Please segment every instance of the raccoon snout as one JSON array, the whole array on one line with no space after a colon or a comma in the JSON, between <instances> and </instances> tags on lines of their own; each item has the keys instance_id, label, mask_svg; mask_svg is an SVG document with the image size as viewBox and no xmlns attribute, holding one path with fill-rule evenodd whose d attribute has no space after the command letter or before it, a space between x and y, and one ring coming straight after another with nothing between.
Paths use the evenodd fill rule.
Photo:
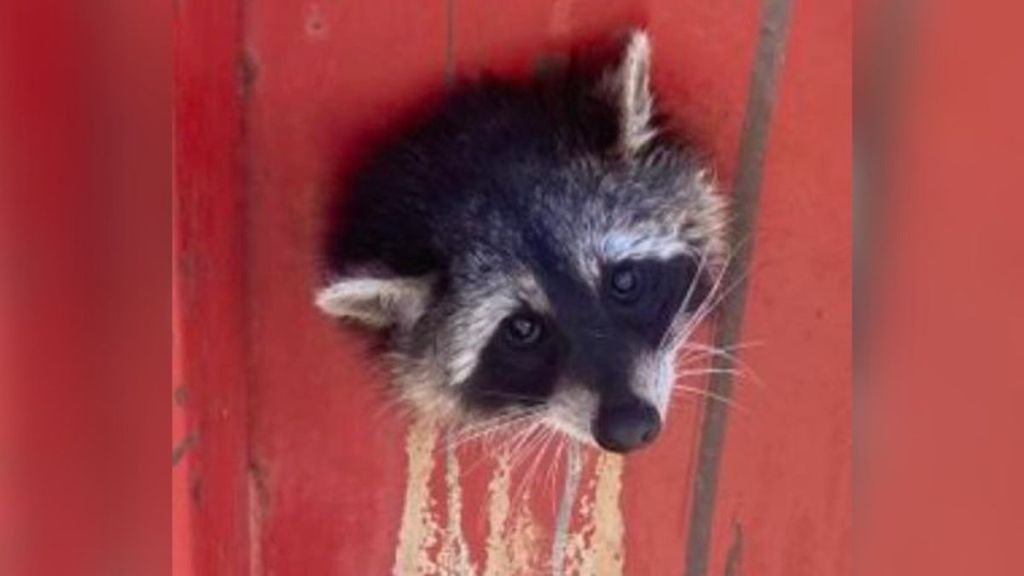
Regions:
<instances>
[{"instance_id":1,"label":"raccoon snout","mask_svg":"<svg viewBox=\"0 0 1024 576\"><path fill-rule=\"evenodd\" d=\"M625 453L642 447L650 443L658 436L661 426L660 416L656 408L643 401L636 400L629 403L602 408L593 425L594 440L605 450L620 453Z\"/></svg>"}]
</instances>

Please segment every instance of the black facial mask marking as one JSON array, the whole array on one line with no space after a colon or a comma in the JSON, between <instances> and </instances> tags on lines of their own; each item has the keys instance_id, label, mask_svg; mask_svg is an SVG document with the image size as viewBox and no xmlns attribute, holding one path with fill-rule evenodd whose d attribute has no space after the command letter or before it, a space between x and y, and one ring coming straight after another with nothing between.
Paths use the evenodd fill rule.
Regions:
<instances>
[{"instance_id":1,"label":"black facial mask marking","mask_svg":"<svg viewBox=\"0 0 1024 576\"><path fill-rule=\"evenodd\" d=\"M520 310L510 315L503 320L482 351L477 367L465 384L463 399L467 407L484 410L494 410L513 405L525 407L537 406L549 398L554 388L560 369L564 346L560 335L548 319L527 310Z\"/></svg>"},{"instance_id":2,"label":"black facial mask marking","mask_svg":"<svg viewBox=\"0 0 1024 576\"><path fill-rule=\"evenodd\" d=\"M604 305L617 324L637 337L650 346L657 347L680 308L685 304L687 313L695 312L708 295L706 279L697 276L699 262L689 255L682 255L663 261L650 259L630 260L609 265L602 272L601 292Z\"/></svg>"},{"instance_id":3,"label":"black facial mask marking","mask_svg":"<svg viewBox=\"0 0 1024 576\"><path fill-rule=\"evenodd\" d=\"M551 297L557 317L545 317L524 308L507 316L500 324L481 352L476 369L464 385L463 401L467 407L484 410L496 410L510 406L530 407L540 405L549 399L563 373L598 393L603 402L624 400L635 396L629 387L634 358L645 348L654 349L660 344L666 330L685 302L688 313L697 310L708 294L706 280L697 277L699 264L693 257L683 255L668 260L638 259L610 265L604 270L597 300L581 281L568 278L561 274L537 274Z\"/></svg>"}]
</instances>

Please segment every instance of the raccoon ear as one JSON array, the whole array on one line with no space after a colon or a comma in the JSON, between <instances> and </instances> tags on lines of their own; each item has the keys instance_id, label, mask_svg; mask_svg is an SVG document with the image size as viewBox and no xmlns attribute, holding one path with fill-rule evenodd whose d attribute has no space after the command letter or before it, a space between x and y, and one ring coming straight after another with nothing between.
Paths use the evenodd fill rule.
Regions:
<instances>
[{"instance_id":1,"label":"raccoon ear","mask_svg":"<svg viewBox=\"0 0 1024 576\"><path fill-rule=\"evenodd\" d=\"M433 283L433 276L400 277L348 276L333 280L317 292L315 298L316 306L328 316L356 321L371 328L385 328L397 325L411 325L422 315L426 308Z\"/></svg>"},{"instance_id":2,"label":"raccoon ear","mask_svg":"<svg viewBox=\"0 0 1024 576\"><path fill-rule=\"evenodd\" d=\"M633 156L654 136L655 131L651 125L653 110L653 98L650 88L651 44L646 30L631 30L618 64L607 71L602 81L602 89L612 102L618 113L618 137L617 146L620 152L627 156Z\"/></svg>"}]
</instances>

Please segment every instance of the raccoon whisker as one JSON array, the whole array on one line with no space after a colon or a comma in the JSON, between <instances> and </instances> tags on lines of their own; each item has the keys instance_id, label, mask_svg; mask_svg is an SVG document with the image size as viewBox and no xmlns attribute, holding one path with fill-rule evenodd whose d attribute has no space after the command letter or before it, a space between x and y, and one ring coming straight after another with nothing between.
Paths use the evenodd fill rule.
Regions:
<instances>
[{"instance_id":1,"label":"raccoon whisker","mask_svg":"<svg viewBox=\"0 0 1024 576\"><path fill-rule=\"evenodd\" d=\"M523 468L523 472L521 476L517 487L514 491L512 498L512 502L518 502L529 492L530 477L539 453L539 449L543 442L546 435L545 431L541 430L535 437L536 438L521 449L524 456L521 462ZM532 453L532 459L529 457ZM533 464L529 464L532 460Z\"/></svg>"},{"instance_id":2,"label":"raccoon whisker","mask_svg":"<svg viewBox=\"0 0 1024 576\"><path fill-rule=\"evenodd\" d=\"M518 467L525 455L525 446L529 445L536 434L540 431L543 424L542 420L538 418L518 433L508 442L511 455L510 468L514 469Z\"/></svg>"},{"instance_id":3,"label":"raccoon whisker","mask_svg":"<svg viewBox=\"0 0 1024 576\"><path fill-rule=\"evenodd\" d=\"M509 436L504 438L500 444L495 448L486 449L483 454L465 468L465 475L469 474L485 461L485 457L496 460L501 453L511 455L508 465L510 469L514 469L514 459L517 446L533 433L541 421L543 409L535 409L518 415L504 423L494 427L482 434L479 434L475 437L483 437L487 440L492 440L496 433L527 422L531 422ZM460 444L468 440L462 440Z\"/></svg>"},{"instance_id":4,"label":"raccoon whisker","mask_svg":"<svg viewBox=\"0 0 1024 576\"><path fill-rule=\"evenodd\" d=\"M536 419L530 419L516 432L505 440L505 444L512 450L518 448L521 443L526 440L526 437L534 431L540 423L540 418Z\"/></svg>"},{"instance_id":5,"label":"raccoon whisker","mask_svg":"<svg viewBox=\"0 0 1024 576\"><path fill-rule=\"evenodd\" d=\"M738 281L723 294L719 294L719 289L733 258L735 251L730 251L710 290L695 313L689 317L681 313L670 326L662 340L662 348L669 342L682 342L689 338L691 334L695 329L718 303L739 283ZM706 250L702 259L702 263L706 258Z\"/></svg>"},{"instance_id":6,"label":"raccoon whisker","mask_svg":"<svg viewBox=\"0 0 1024 576\"><path fill-rule=\"evenodd\" d=\"M471 441L477 438L493 439L498 434L515 426L529 421L539 415L535 413L527 413L516 417L509 418L496 424L483 429L475 433L460 441L461 442Z\"/></svg>"},{"instance_id":7,"label":"raccoon whisker","mask_svg":"<svg viewBox=\"0 0 1024 576\"><path fill-rule=\"evenodd\" d=\"M484 450L471 461L466 463L463 467L462 475L466 477L470 476L482 464L487 461L497 461L502 453L499 450L498 452L491 450Z\"/></svg>"},{"instance_id":8,"label":"raccoon whisker","mask_svg":"<svg viewBox=\"0 0 1024 576\"><path fill-rule=\"evenodd\" d=\"M722 273L709 294L714 295L714 299L709 295L694 314L686 323L683 328L683 332L676 340L681 343L687 341L696 329L710 313L716 309L719 304L734 290L739 286L746 277L745 273L724 290L718 293L718 288L724 273Z\"/></svg>"},{"instance_id":9,"label":"raccoon whisker","mask_svg":"<svg viewBox=\"0 0 1024 576\"><path fill-rule=\"evenodd\" d=\"M681 346L680 349L683 353L679 355L675 365L677 369L695 365L705 364L711 359L718 357L734 360L734 355L726 351L722 351L715 349L697 349Z\"/></svg>"},{"instance_id":10,"label":"raccoon whisker","mask_svg":"<svg viewBox=\"0 0 1024 576\"><path fill-rule=\"evenodd\" d=\"M503 452L488 449L484 449L471 461L464 463L462 475L468 477L486 461L497 461Z\"/></svg>"},{"instance_id":11,"label":"raccoon whisker","mask_svg":"<svg viewBox=\"0 0 1024 576\"><path fill-rule=\"evenodd\" d=\"M760 344L740 344L723 348L691 342L680 347L685 351L676 367L684 367L711 357L717 357L725 359L739 367L743 375L747 376L758 386L765 388L765 384L752 367L745 361L732 351L753 346Z\"/></svg>"},{"instance_id":12,"label":"raccoon whisker","mask_svg":"<svg viewBox=\"0 0 1024 576\"><path fill-rule=\"evenodd\" d=\"M526 464L529 456L543 441L549 430L542 422L538 422L535 430L522 445L519 450L524 456L522 464Z\"/></svg>"},{"instance_id":13,"label":"raccoon whisker","mask_svg":"<svg viewBox=\"0 0 1024 576\"><path fill-rule=\"evenodd\" d=\"M512 427L518 423L527 420L532 415L526 414L514 416L511 415L485 425L480 425L461 432L457 438L459 444L482 438L491 439L501 431Z\"/></svg>"},{"instance_id":14,"label":"raccoon whisker","mask_svg":"<svg viewBox=\"0 0 1024 576\"><path fill-rule=\"evenodd\" d=\"M730 374L740 376L744 375L742 371L737 369L721 368L708 368L706 369L699 369L685 370L676 372L676 376L691 376L711 374Z\"/></svg>"},{"instance_id":15,"label":"raccoon whisker","mask_svg":"<svg viewBox=\"0 0 1024 576\"><path fill-rule=\"evenodd\" d=\"M689 324L694 327L697 325L729 295L732 291L736 289L746 277L745 273L740 275L733 283L724 290L721 290L721 286L726 274L728 262L719 275L704 301L691 318Z\"/></svg>"},{"instance_id":16,"label":"raccoon whisker","mask_svg":"<svg viewBox=\"0 0 1024 576\"><path fill-rule=\"evenodd\" d=\"M743 383L747 377L753 379L753 375L743 370L735 368L707 368L705 369L698 369L678 371L676 374L679 378L700 377L716 374L728 374L735 377L734 383L737 384Z\"/></svg>"},{"instance_id":17,"label":"raccoon whisker","mask_svg":"<svg viewBox=\"0 0 1024 576\"><path fill-rule=\"evenodd\" d=\"M538 408L520 412L515 412L493 418L483 423L467 426L456 431L453 445L457 446L484 436L492 435L497 432L512 426L519 422L526 420L532 417L536 417L544 409Z\"/></svg>"},{"instance_id":18,"label":"raccoon whisker","mask_svg":"<svg viewBox=\"0 0 1024 576\"><path fill-rule=\"evenodd\" d=\"M401 414L405 413L406 404L402 398L398 396L392 396L380 404L374 412L372 417L376 422L388 417L394 416L396 413Z\"/></svg>"},{"instance_id":19,"label":"raccoon whisker","mask_svg":"<svg viewBox=\"0 0 1024 576\"><path fill-rule=\"evenodd\" d=\"M497 424L493 426L470 433L460 432L454 435L447 440L446 445L452 448L457 448L465 444L481 439L485 439L493 435L494 432L506 426L514 423L514 420L505 423Z\"/></svg>"},{"instance_id":20,"label":"raccoon whisker","mask_svg":"<svg viewBox=\"0 0 1024 576\"><path fill-rule=\"evenodd\" d=\"M567 440L565 434L555 434L555 440L556 446L552 458L552 465L548 467L545 480L545 485L550 497L553 515L557 512L557 500L555 493L557 475L557 471L562 462L562 455L565 448Z\"/></svg>"},{"instance_id":21,"label":"raccoon whisker","mask_svg":"<svg viewBox=\"0 0 1024 576\"><path fill-rule=\"evenodd\" d=\"M527 436L527 440L523 440L518 443L522 445L508 448L510 455L509 464L510 474L515 474L520 477L523 466L527 459L529 452L525 449L531 445L540 432L539 428L533 428Z\"/></svg>"},{"instance_id":22,"label":"raccoon whisker","mask_svg":"<svg viewBox=\"0 0 1024 576\"><path fill-rule=\"evenodd\" d=\"M524 482L531 477L543 450L555 433L553 429L541 422L536 434L532 436L530 441L523 445L521 449L522 456L521 464L526 467L524 474Z\"/></svg>"},{"instance_id":23,"label":"raccoon whisker","mask_svg":"<svg viewBox=\"0 0 1024 576\"><path fill-rule=\"evenodd\" d=\"M751 348L757 348L765 345L767 343L762 340L749 340L735 343L731 345L726 346L722 346L721 349L733 351Z\"/></svg>"},{"instance_id":24,"label":"raccoon whisker","mask_svg":"<svg viewBox=\"0 0 1024 576\"><path fill-rule=\"evenodd\" d=\"M487 460L496 461L503 455L511 454L506 442L502 442L495 447L493 443L495 435L494 433L482 434L483 444L482 453L464 467L464 474L468 476ZM525 419L525 418L510 422L506 426L502 426L503 429L509 428Z\"/></svg>"},{"instance_id":25,"label":"raccoon whisker","mask_svg":"<svg viewBox=\"0 0 1024 576\"><path fill-rule=\"evenodd\" d=\"M703 351L730 353L740 350L762 346L764 343L760 341L748 341L726 346L715 346L698 342L684 342L680 344L679 349L684 350Z\"/></svg>"},{"instance_id":26,"label":"raccoon whisker","mask_svg":"<svg viewBox=\"0 0 1024 576\"><path fill-rule=\"evenodd\" d=\"M678 369L688 366L697 365L705 363L710 359L721 355L714 351L698 350L688 348L685 346L680 346L679 350L683 351L677 358L674 366Z\"/></svg>"},{"instance_id":27,"label":"raccoon whisker","mask_svg":"<svg viewBox=\"0 0 1024 576\"><path fill-rule=\"evenodd\" d=\"M683 351L677 363L677 367L683 367L707 360L707 359L716 357L725 359L744 368L749 369L753 372L747 364L735 351L742 349L742 347L737 347L725 348L694 342L682 344L679 349Z\"/></svg>"},{"instance_id":28,"label":"raccoon whisker","mask_svg":"<svg viewBox=\"0 0 1024 576\"><path fill-rule=\"evenodd\" d=\"M519 489L517 490L513 500L518 501L527 495L535 477L538 467L543 460L546 452L555 433L548 427L544 426L537 438L532 444L529 451L525 450L523 452L532 452L533 455L527 468L521 480Z\"/></svg>"},{"instance_id":29,"label":"raccoon whisker","mask_svg":"<svg viewBox=\"0 0 1024 576\"><path fill-rule=\"evenodd\" d=\"M744 371L750 374L752 379L760 385L764 385L754 369L747 363L737 355L730 352L725 348L704 344L700 344L695 342L691 342L681 347L684 351L679 360L676 366L682 368L706 361L709 359L720 358L726 360Z\"/></svg>"},{"instance_id":30,"label":"raccoon whisker","mask_svg":"<svg viewBox=\"0 0 1024 576\"><path fill-rule=\"evenodd\" d=\"M546 484L542 482L535 482L543 478L544 468L548 474L558 462L552 460L557 447L557 437L560 435L555 431L549 428L546 439L540 451L536 464L536 470L531 476L531 483L546 488Z\"/></svg>"},{"instance_id":31,"label":"raccoon whisker","mask_svg":"<svg viewBox=\"0 0 1024 576\"><path fill-rule=\"evenodd\" d=\"M680 340L682 342L686 341L699 324L713 311L738 287L748 278L748 270L741 271L732 283L725 290L720 290L722 282L725 278L730 266L735 263L734 258L741 247L748 242L751 236L747 234L736 242L728 254L715 282L704 301L688 323L688 328Z\"/></svg>"},{"instance_id":32,"label":"raccoon whisker","mask_svg":"<svg viewBox=\"0 0 1024 576\"><path fill-rule=\"evenodd\" d=\"M748 409L742 405L731 399L704 389L685 385L675 385L672 390L687 393L697 396L720 402L731 408L744 413L749 413Z\"/></svg>"},{"instance_id":33,"label":"raccoon whisker","mask_svg":"<svg viewBox=\"0 0 1024 576\"><path fill-rule=\"evenodd\" d=\"M459 435L466 434L470 434L486 430L503 424L513 419L529 416L538 411L541 408L536 408L521 410L509 410L487 418L481 421L474 421L460 426L457 431Z\"/></svg>"},{"instance_id":34,"label":"raccoon whisker","mask_svg":"<svg viewBox=\"0 0 1024 576\"><path fill-rule=\"evenodd\" d=\"M708 253L706 250L701 252L701 258L698 264L697 270L694 276L694 280L690 284L688 288L681 307L682 310L686 310L690 303L691 298L696 291L696 287L699 282L699 279L707 261Z\"/></svg>"},{"instance_id":35,"label":"raccoon whisker","mask_svg":"<svg viewBox=\"0 0 1024 576\"><path fill-rule=\"evenodd\" d=\"M695 276L695 280L688 286L687 293L681 306L681 310L686 310L689 306L692 296L695 292L696 287L701 274L707 261L708 252L706 250L701 252L701 256ZM672 341L679 328L680 323L686 323L686 314L681 314L675 318L662 338L659 348L664 348L667 343Z\"/></svg>"}]
</instances>

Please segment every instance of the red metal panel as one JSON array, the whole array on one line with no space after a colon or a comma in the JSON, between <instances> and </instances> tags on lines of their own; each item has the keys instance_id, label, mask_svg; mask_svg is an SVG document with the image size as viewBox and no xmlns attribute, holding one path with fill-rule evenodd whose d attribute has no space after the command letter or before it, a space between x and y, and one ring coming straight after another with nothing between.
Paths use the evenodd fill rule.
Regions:
<instances>
[{"instance_id":1,"label":"red metal panel","mask_svg":"<svg viewBox=\"0 0 1024 576\"><path fill-rule=\"evenodd\" d=\"M381 379L374 375L358 338L338 331L311 307L312 292L319 279L316 257L320 210L335 173L350 165L365 147L365 139L394 122L429 91L443 85L446 15L442 2L306 3L258 1L248 4L247 54L254 79L248 101L250 239L248 248L251 288L253 454L257 511L257 569L270 574L388 574L391 568L401 516L404 490L403 424L392 413L382 414Z\"/></svg>"},{"instance_id":2,"label":"red metal panel","mask_svg":"<svg viewBox=\"0 0 1024 576\"><path fill-rule=\"evenodd\" d=\"M714 154L723 182L732 181L760 17L760 3L553 1L341 4L252 0L244 4L243 51L237 51L239 9L182 3L178 12L176 222L178 372L188 391L176 440L195 445L178 469L177 491L194 496L177 518L194 517L192 539L183 528L182 547L191 542L200 573L383 574L394 570L418 527L441 539L411 550L440 565L461 565L444 554L458 513L462 532L451 550L465 550L473 573L549 568L562 481L536 488L525 527L495 531L493 522L500 509L500 471L470 448L448 459L425 429L407 426L381 395L382 381L358 336L337 330L310 307L311 292L319 278L315 253L321 209L337 173L345 171L372 140L443 86L447 69L470 75L482 68L526 72L540 56L639 22L651 28L656 48L655 81L664 105ZM763 392L742 383L738 400L748 411L732 417L713 538L711 573L722 574L739 525L743 532L743 567L750 574L847 574L849 504L848 463L849 421L849 157L848 6L841 4L797 9L791 58L784 72L778 125L773 132L746 337L766 344L745 357L768 386ZM587 459L567 535L581 572L586 561L605 562L606 573L673 574L682 571L701 406L681 400L657 447L627 460L620 485L618 461ZM248 342L250 483L246 483L242 338ZM241 248L240 157L247 167L245 259ZM492 546L495 535L529 539L520 548ZM461 463L462 481L445 477ZM250 290L244 291L240 274L244 262ZM204 502L217 502L215 518Z\"/></svg>"},{"instance_id":3,"label":"red metal panel","mask_svg":"<svg viewBox=\"0 0 1024 576\"><path fill-rule=\"evenodd\" d=\"M243 356L245 336L243 266L243 220L239 83L239 5L229 2L179 2L175 4L173 227L174 305L172 324L175 329L173 379L176 466L173 473L175 574L223 575L248 573L247 416Z\"/></svg>"},{"instance_id":4,"label":"red metal panel","mask_svg":"<svg viewBox=\"0 0 1024 576\"><path fill-rule=\"evenodd\" d=\"M754 260L752 264L743 340L763 343L745 351L744 358L756 371L765 386L740 383L736 398L748 411L732 413L720 481L709 574L725 574L731 548L742 550L742 574L795 576L851 573L852 518L851 453L851 161L851 10L847 3L793 3L785 62L782 68L765 167Z\"/></svg>"}]
</instances>

